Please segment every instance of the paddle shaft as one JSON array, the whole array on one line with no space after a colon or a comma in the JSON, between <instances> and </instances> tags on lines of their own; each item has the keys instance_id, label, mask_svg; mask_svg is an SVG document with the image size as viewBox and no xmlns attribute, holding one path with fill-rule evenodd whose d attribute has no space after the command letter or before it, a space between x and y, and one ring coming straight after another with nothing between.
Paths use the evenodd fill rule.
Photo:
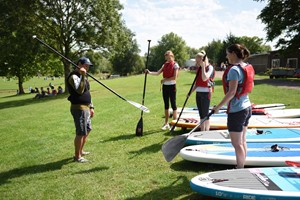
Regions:
<instances>
[{"instance_id":1,"label":"paddle shaft","mask_svg":"<svg viewBox=\"0 0 300 200\"><path fill-rule=\"evenodd\" d=\"M136 136L142 136L143 134L143 111L141 111L141 116L136 128ZM147 73L145 72L144 84L143 91L142 101L142 105L144 105L145 94L146 88ZM148 62L149 58L150 44L151 40L148 40L148 48L146 62L146 69L148 69Z\"/></svg>"},{"instance_id":2,"label":"paddle shaft","mask_svg":"<svg viewBox=\"0 0 300 200\"><path fill-rule=\"evenodd\" d=\"M210 116L214 113L214 110L211 110L211 112L197 124L187 135L187 138L189 136L200 126L207 120L208 120Z\"/></svg>"},{"instance_id":3,"label":"paddle shaft","mask_svg":"<svg viewBox=\"0 0 300 200\"><path fill-rule=\"evenodd\" d=\"M47 44L42 40L35 36L32 37L37 40L41 43L47 47L55 53L66 60L67 61L74 66L78 68L78 66L73 62L69 59L53 48ZM127 102L129 101L123 97L107 86L98 80L90 74L87 72L86 74L98 83L100 84L114 94L123 100Z\"/></svg>"},{"instance_id":4,"label":"paddle shaft","mask_svg":"<svg viewBox=\"0 0 300 200\"><path fill-rule=\"evenodd\" d=\"M149 74L145 72L144 84L143 88L143 92L142 105L144 105L145 94L146 88L147 74ZM148 48L146 62L146 71L148 68L149 55L150 49L150 44L151 40L148 40ZM141 117L142 117L143 113L142 111L141 113Z\"/></svg>"},{"instance_id":5,"label":"paddle shaft","mask_svg":"<svg viewBox=\"0 0 300 200\"><path fill-rule=\"evenodd\" d=\"M189 96L190 96L195 83L199 75L200 71L200 70L199 68L194 79L191 87L188 93L182 108L180 113L178 117L177 116L177 120L176 122L172 127L170 131L171 134L174 130L183 112L185 106L189 98ZM204 62L206 58L206 54L203 58L203 60Z\"/></svg>"},{"instance_id":6,"label":"paddle shaft","mask_svg":"<svg viewBox=\"0 0 300 200\"><path fill-rule=\"evenodd\" d=\"M213 109L209 114L198 123L187 135L179 135L174 137L170 139L162 145L162 151L166 161L168 162L172 161L175 157L186 144L186 141L188 137L189 136L205 121L209 119L209 117L214 113Z\"/></svg>"}]
</instances>

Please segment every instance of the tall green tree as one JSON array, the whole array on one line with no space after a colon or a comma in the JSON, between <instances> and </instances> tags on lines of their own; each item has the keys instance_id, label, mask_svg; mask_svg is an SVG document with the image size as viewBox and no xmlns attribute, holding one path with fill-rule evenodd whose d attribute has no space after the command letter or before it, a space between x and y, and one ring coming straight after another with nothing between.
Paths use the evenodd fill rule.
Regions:
<instances>
[{"instance_id":1,"label":"tall green tree","mask_svg":"<svg viewBox=\"0 0 300 200\"><path fill-rule=\"evenodd\" d=\"M140 50L139 50L137 42L134 38L133 40L134 34L128 29L127 28L128 36L129 36L128 40L124 40L122 45L122 49L118 51L116 51L111 59L112 64L113 68L113 72L119 74L123 76L126 76L130 74L137 74L142 72L144 68L145 64L144 64L142 59L139 55Z\"/></svg>"},{"instance_id":2,"label":"tall green tree","mask_svg":"<svg viewBox=\"0 0 300 200\"><path fill-rule=\"evenodd\" d=\"M299 27L300 21L300 0L268 0L265 8L263 8L258 18L262 20L262 21L266 26L265 28L267 36L267 40L270 41L277 40L276 47L284 49L293 50L297 50L300 45L300 25ZM263 0L254 0L257 1L265 1Z\"/></svg>"},{"instance_id":3,"label":"tall green tree","mask_svg":"<svg viewBox=\"0 0 300 200\"><path fill-rule=\"evenodd\" d=\"M217 63L218 65L222 62L224 62L227 60L226 57L226 48L231 45L237 43L245 45L249 50L251 54L257 53L261 53L266 52L271 50L271 48L269 45L265 45L262 38L259 38L255 36L253 37L244 36L240 37L236 37L232 33L228 34L225 40L223 40L222 44L218 49Z\"/></svg>"},{"instance_id":4,"label":"tall green tree","mask_svg":"<svg viewBox=\"0 0 300 200\"><path fill-rule=\"evenodd\" d=\"M18 82L18 89L20 94L24 94L23 83L31 77L37 75L37 72L41 70L41 66L35 64L36 55L38 50L38 47L32 44L32 26L36 20L35 16L32 14L32 10L36 10L37 6L34 0L22 1L24 0L17 0L13 1L9 0L1 0L0 5L2 9L0 19L0 36L1 34L0 43L0 74L9 78L17 78Z\"/></svg>"},{"instance_id":5,"label":"tall green tree","mask_svg":"<svg viewBox=\"0 0 300 200\"><path fill-rule=\"evenodd\" d=\"M223 49L223 42L220 40L213 40L213 41L208 43L208 45L201 48L205 50L208 56L209 60L211 64L215 64L219 62L219 57L221 53L222 56L221 52Z\"/></svg>"},{"instance_id":6,"label":"tall green tree","mask_svg":"<svg viewBox=\"0 0 300 200\"><path fill-rule=\"evenodd\" d=\"M174 54L175 58L175 61L182 67L185 62L185 61L189 59L189 50L187 46L185 41L180 37L174 33L172 32L163 36L162 37L160 41L158 41L158 45L156 46L151 47L151 50L149 62L149 69L156 70L160 69L162 65L165 61L164 58L164 54L167 50L171 50Z\"/></svg>"},{"instance_id":7,"label":"tall green tree","mask_svg":"<svg viewBox=\"0 0 300 200\"><path fill-rule=\"evenodd\" d=\"M124 23L121 18L120 10L123 8L118 0L71 0L67 1L61 0L39 0L39 8L35 13L38 19L39 19L35 25L39 28L35 33L40 38L44 40L48 44L58 50L61 54L70 59L75 61L86 52L90 50L96 51L102 54L110 53L123 50L122 41L128 40L129 36ZM70 64L64 60L62 60L64 67L64 74L66 78L71 70ZM93 62L96 66L101 64Z\"/></svg>"}]
</instances>

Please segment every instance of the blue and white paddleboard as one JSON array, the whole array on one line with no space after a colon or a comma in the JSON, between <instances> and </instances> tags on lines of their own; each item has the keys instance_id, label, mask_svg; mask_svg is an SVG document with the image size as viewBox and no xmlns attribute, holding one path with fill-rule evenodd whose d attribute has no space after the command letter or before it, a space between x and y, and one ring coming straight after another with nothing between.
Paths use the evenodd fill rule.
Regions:
<instances>
[{"instance_id":1,"label":"blue and white paddleboard","mask_svg":"<svg viewBox=\"0 0 300 200\"><path fill-rule=\"evenodd\" d=\"M239 199L262 200L281 200L300 199L300 168L292 167L268 167L264 168L256 168L240 169L226 170L211 172L199 175L191 179L190 184L191 189L196 192L207 196L226 199Z\"/></svg>"},{"instance_id":2,"label":"blue and white paddleboard","mask_svg":"<svg viewBox=\"0 0 300 200\"><path fill-rule=\"evenodd\" d=\"M277 143L279 144L271 143L247 143L247 155L246 159L245 166L286 166L285 161L290 160L300 162L300 143ZM236 160L235 151L231 144L232 143L225 143L221 144L211 144L197 145L187 146L182 149L179 154L183 159L190 161L205 163L209 163L231 165L236 165Z\"/></svg>"},{"instance_id":3,"label":"blue and white paddleboard","mask_svg":"<svg viewBox=\"0 0 300 200\"><path fill-rule=\"evenodd\" d=\"M300 142L300 128L277 128L257 129L248 129L246 136L247 143L267 143L265 142L272 143L291 143L289 142L295 143ZM208 144L229 143L231 142L230 137L228 130L214 130L212 131L204 131L194 132L187 137L186 143L187 145Z\"/></svg>"}]
</instances>

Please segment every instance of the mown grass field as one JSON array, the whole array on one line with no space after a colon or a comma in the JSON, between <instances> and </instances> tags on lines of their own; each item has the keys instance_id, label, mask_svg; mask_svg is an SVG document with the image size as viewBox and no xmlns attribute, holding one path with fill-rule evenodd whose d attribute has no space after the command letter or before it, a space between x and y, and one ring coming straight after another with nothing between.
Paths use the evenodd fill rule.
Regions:
<instances>
[{"instance_id":1,"label":"mown grass field","mask_svg":"<svg viewBox=\"0 0 300 200\"><path fill-rule=\"evenodd\" d=\"M203 164L184 161L178 155L170 164L165 161L161 151L162 144L168 139L172 137L169 132L160 130L163 120L163 103L160 90L160 82L161 76L148 76L145 104L152 112L143 114L144 130L144 137L135 137L135 129L141 115L140 111L128 103L122 100L91 79L91 91L96 112L93 121L93 128L86 145L86 150L92 153L85 157L91 161L87 163L76 163L72 161L73 152L74 126L70 112L66 94L42 99L32 99L35 94L16 95L17 81L8 81L4 78L0 78L0 134L0 159L0 199L119 199L134 200L157 199L206 199L189 188L189 180L198 174L214 170L233 168L231 166ZM299 108L300 90L281 88L257 82L254 90L250 96L252 102L257 104L270 103L286 103L288 108ZM128 77L101 81L127 99L140 103L142 98L144 75ZM179 77L177 87L177 101L178 107L182 107L195 75L189 72L181 71ZM51 81L56 87L63 84L63 79L49 80L35 78L24 83L25 91L29 87L47 87ZM211 105L218 103L223 96L220 79L217 79ZM195 106L195 94L192 94L186 106ZM182 134L181 129L174 134Z\"/></svg>"}]
</instances>

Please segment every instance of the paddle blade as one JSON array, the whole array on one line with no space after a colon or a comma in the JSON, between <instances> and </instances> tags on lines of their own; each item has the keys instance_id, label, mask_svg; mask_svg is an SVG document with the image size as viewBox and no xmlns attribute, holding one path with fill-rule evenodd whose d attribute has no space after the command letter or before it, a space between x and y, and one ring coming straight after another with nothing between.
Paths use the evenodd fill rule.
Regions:
<instances>
[{"instance_id":1,"label":"paddle blade","mask_svg":"<svg viewBox=\"0 0 300 200\"><path fill-rule=\"evenodd\" d=\"M185 145L187 138L187 136L185 135L180 135L172 138L165 142L162 146L162 151L166 161L168 162L172 161L175 157Z\"/></svg>"},{"instance_id":2,"label":"paddle blade","mask_svg":"<svg viewBox=\"0 0 300 200\"><path fill-rule=\"evenodd\" d=\"M142 136L143 134L143 121L142 117L141 117L136 127L136 136Z\"/></svg>"},{"instance_id":3,"label":"paddle blade","mask_svg":"<svg viewBox=\"0 0 300 200\"><path fill-rule=\"evenodd\" d=\"M150 111L148 108L143 105L140 104L132 101L127 100L127 102L131 104L137 108L138 108L144 112L149 113Z\"/></svg>"}]
</instances>

